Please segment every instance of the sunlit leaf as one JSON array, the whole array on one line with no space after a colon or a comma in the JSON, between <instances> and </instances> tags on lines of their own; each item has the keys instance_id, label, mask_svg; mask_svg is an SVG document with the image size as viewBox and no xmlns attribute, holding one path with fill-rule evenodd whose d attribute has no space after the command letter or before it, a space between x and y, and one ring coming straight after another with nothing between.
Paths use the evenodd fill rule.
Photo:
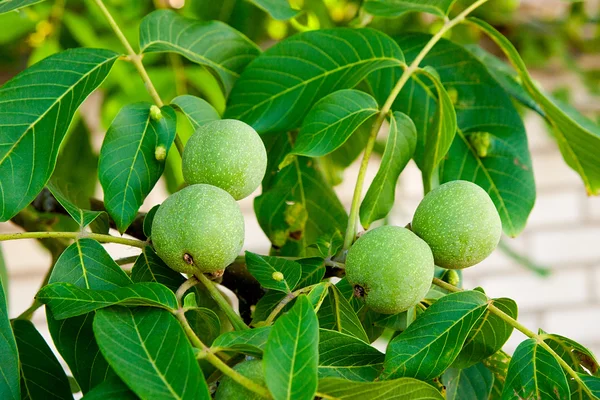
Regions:
<instances>
[{"instance_id":1,"label":"sunlit leaf","mask_svg":"<svg viewBox=\"0 0 600 400\"><path fill-rule=\"evenodd\" d=\"M258 7L265 11L272 17L277 20L288 20L294 17L299 14L299 10L293 9L290 5L289 0L249 0Z\"/></svg>"},{"instance_id":2,"label":"sunlit leaf","mask_svg":"<svg viewBox=\"0 0 600 400\"><path fill-rule=\"evenodd\" d=\"M246 254L246 263L248 270L259 282L265 288L289 293L293 290L300 279L302 274L302 266L298 263L294 261L276 257L258 255L247 251Z\"/></svg>"},{"instance_id":3,"label":"sunlit leaf","mask_svg":"<svg viewBox=\"0 0 600 400\"><path fill-rule=\"evenodd\" d=\"M220 348L226 351L230 351L239 352L254 356L261 357L265 348L272 327L267 327L257 328L249 330L234 331L223 333L214 341L212 347L215 348Z\"/></svg>"},{"instance_id":4,"label":"sunlit leaf","mask_svg":"<svg viewBox=\"0 0 600 400\"><path fill-rule=\"evenodd\" d=\"M361 340L366 343L369 343L369 340L360 321L357 316L355 311L352 306L340 291L337 286L333 285L329 287L329 294L326 298L318 314L320 328L333 330L353 336Z\"/></svg>"},{"instance_id":5,"label":"sunlit leaf","mask_svg":"<svg viewBox=\"0 0 600 400\"><path fill-rule=\"evenodd\" d=\"M0 143L0 221L6 221L31 202L42 189L50 177L54 169L59 149L75 111L87 96L95 90L107 76L118 55L112 51L86 48L79 48L65 51L49 57L20 73L0 88L0 135L3 139Z\"/></svg>"},{"instance_id":6,"label":"sunlit leaf","mask_svg":"<svg viewBox=\"0 0 600 400\"><path fill-rule=\"evenodd\" d=\"M443 396L437 389L425 382L410 378L402 378L388 381L370 382L352 382L345 379L335 378L325 378L319 380L318 393L326 395L333 399L340 400L362 400L366 398L374 400L444 400Z\"/></svg>"},{"instance_id":7,"label":"sunlit leaf","mask_svg":"<svg viewBox=\"0 0 600 400\"><path fill-rule=\"evenodd\" d=\"M45 0L5 0L0 2L0 14L15 10L44 1Z\"/></svg>"},{"instance_id":8,"label":"sunlit leaf","mask_svg":"<svg viewBox=\"0 0 600 400\"><path fill-rule=\"evenodd\" d=\"M171 101L171 105L174 106L186 116L192 125L195 130L200 126L213 121L220 119L218 112L205 100L195 96L187 95L181 95Z\"/></svg>"},{"instance_id":9,"label":"sunlit leaf","mask_svg":"<svg viewBox=\"0 0 600 400\"><path fill-rule=\"evenodd\" d=\"M446 387L446 400L460 400L464 399L477 400L488 400L493 386L494 377L491 371L479 362L466 369L449 368L442 377L442 381Z\"/></svg>"},{"instance_id":10,"label":"sunlit leaf","mask_svg":"<svg viewBox=\"0 0 600 400\"><path fill-rule=\"evenodd\" d=\"M158 160L155 153L159 147L163 147L166 155L174 140L176 132L176 114L170 106L161 107L162 118L157 121L150 116L151 105L147 103L135 103L124 107L115 118L105 136L99 158L99 177L104 193L105 207L115 222L120 232L124 232L135 218L139 208L162 174L165 164L164 157Z\"/></svg>"},{"instance_id":11,"label":"sunlit leaf","mask_svg":"<svg viewBox=\"0 0 600 400\"><path fill-rule=\"evenodd\" d=\"M366 0L364 4L364 8L368 13L379 16L388 17L396 17L409 12L423 12L443 17L447 15L450 9L456 0Z\"/></svg>"}]
</instances>

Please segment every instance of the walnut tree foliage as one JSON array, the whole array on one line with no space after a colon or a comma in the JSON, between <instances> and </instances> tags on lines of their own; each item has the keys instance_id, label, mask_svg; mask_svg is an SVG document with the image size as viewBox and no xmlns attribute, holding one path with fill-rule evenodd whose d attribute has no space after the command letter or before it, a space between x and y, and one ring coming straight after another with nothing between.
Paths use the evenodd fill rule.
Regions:
<instances>
[{"instance_id":1,"label":"walnut tree foliage","mask_svg":"<svg viewBox=\"0 0 600 400\"><path fill-rule=\"evenodd\" d=\"M8 27L0 36L1 58L22 60L26 43L32 46L28 62L10 64L15 74L0 87L0 222L11 221L27 232L0 234L0 240L36 238L52 253L52 265L29 310L9 320L7 300L10 287L0 255L0 399L65 399L83 395L83 399L220 399L235 393L272 399L600 399L600 364L582 344L551 332L535 332L517 322L518 305L510 298L488 298L484 288L461 288L460 273L438 267L429 292L414 307L395 315L378 314L367 307L344 273L345 255L357 237L358 223L366 230L385 222L395 202L395 188L406 165L412 160L422 172L425 193L444 183L459 180L472 182L487 192L497 211L505 234L514 238L524 229L537 196L522 110L531 108L546 120L566 164L579 175L589 195L600 195L600 127L566 103L546 93L531 76L517 47L498 30L489 10L502 0L404 0L324 1L251 0L232 2L189 0L182 9L167 9L168 1L120 1L1 0L0 19ZM181 152L193 130L220 119L241 120L258 131L269 156L267 170L253 205L257 221L271 243L268 255L247 251L220 273L186 276L169 268L157 254L152 244L152 223L158 204L145 214L139 209L161 178L171 193L182 189ZM334 190L347 166L362 161L350 210L344 207ZM68 371L30 320L35 310L44 305L51 338ZM134 258L114 259L103 244L139 248ZM515 328L527 336L512 356L501 350ZM362 188L367 162L378 155L382 159L373 182ZM106 128L99 154L92 149L90 131ZM217 286L227 287L240 308L237 314ZM102 187L102 199L95 198L97 183Z\"/></svg>"}]
</instances>

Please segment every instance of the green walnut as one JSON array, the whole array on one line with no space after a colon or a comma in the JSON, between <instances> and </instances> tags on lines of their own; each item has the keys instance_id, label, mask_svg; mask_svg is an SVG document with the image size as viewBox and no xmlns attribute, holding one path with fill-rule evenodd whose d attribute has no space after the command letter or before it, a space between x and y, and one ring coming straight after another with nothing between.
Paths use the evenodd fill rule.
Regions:
<instances>
[{"instance_id":1,"label":"green walnut","mask_svg":"<svg viewBox=\"0 0 600 400\"><path fill-rule=\"evenodd\" d=\"M226 376L221 380L215 395L215 400L238 400L242 399L247 400L261 400L265 398L249 390ZM258 360L252 360L239 363L233 369L243 376L262 386L266 386L262 365L262 361Z\"/></svg>"},{"instance_id":2,"label":"green walnut","mask_svg":"<svg viewBox=\"0 0 600 400\"><path fill-rule=\"evenodd\" d=\"M244 238L244 219L238 204L232 196L222 189L207 184L195 184L187 187L173 194L162 203L156 212L152 225L152 241L157 253L166 264L176 271L189 274L210 273L222 270L233 262L242 249Z\"/></svg>"},{"instance_id":3,"label":"green walnut","mask_svg":"<svg viewBox=\"0 0 600 400\"><path fill-rule=\"evenodd\" d=\"M405 311L422 300L430 288L434 273L434 262L432 253L428 245L411 231L402 227L392 226L382 226L369 231L360 237L349 249L346 260L346 276L349 282L354 288L355 296L364 298L366 305L376 312L387 314L395 314Z\"/></svg>"},{"instance_id":4,"label":"green walnut","mask_svg":"<svg viewBox=\"0 0 600 400\"><path fill-rule=\"evenodd\" d=\"M263 142L255 130L250 126L238 120L218 120L202 126L196 130L185 146L182 163L183 175L186 182L190 184L204 183L219 187L227 191L237 200L247 197L259 186L265 174L267 163L267 155Z\"/></svg>"},{"instance_id":5,"label":"green walnut","mask_svg":"<svg viewBox=\"0 0 600 400\"><path fill-rule=\"evenodd\" d=\"M453 269L462 269L479 263L491 254L499 242L502 230L502 224L496 208L487 192L474 183L463 181L452 181L441 185L427 194L417 208L412 221L412 230L431 247L437 265L444 268Z\"/></svg>"}]
</instances>

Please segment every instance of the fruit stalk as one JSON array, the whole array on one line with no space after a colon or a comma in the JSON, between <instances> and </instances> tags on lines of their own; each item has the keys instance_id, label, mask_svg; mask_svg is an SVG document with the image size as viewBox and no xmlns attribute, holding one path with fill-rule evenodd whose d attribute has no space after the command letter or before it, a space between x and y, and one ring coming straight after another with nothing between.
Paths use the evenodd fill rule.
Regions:
<instances>
[{"instance_id":1,"label":"fruit stalk","mask_svg":"<svg viewBox=\"0 0 600 400\"><path fill-rule=\"evenodd\" d=\"M135 239L129 239L102 234L83 232L24 232L22 233L18 233L0 234L0 241L27 239L47 239L51 238L80 239L87 238L95 240L102 243L114 243L136 247L143 249L149 243Z\"/></svg>"},{"instance_id":2,"label":"fruit stalk","mask_svg":"<svg viewBox=\"0 0 600 400\"><path fill-rule=\"evenodd\" d=\"M567 362L554 351L544 340L542 336L535 333L495 306L490 302L488 309L489 311L500 318L504 321L530 338L534 339L542 347L552 355L563 368L579 385L591 398L595 398L589 389L574 370L569 366ZM437 278L433 278L433 284L449 291L454 292L459 292L463 290Z\"/></svg>"},{"instance_id":3,"label":"fruit stalk","mask_svg":"<svg viewBox=\"0 0 600 400\"><path fill-rule=\"evenodd\" d=\"M234 311L218 289L216 288L215 283L210 280L203 274L195 275L199 281L205 286L211 297L217 304L221 310L225 313L232 324L235 330L245 330L249 329L240 316Z\"/></svg>"},{"instance_id":4,"label":"fruit stalk","mask_svg":"<svg viewBox=\"0 0 600 400\"><path fill-rule=\"evenodd\" d=\"M126 50L128 55L128 60L131 61L142 79L147 90L155 103L159 107L163 107L164 104L150 78L142 62L142 57L136 53L109 11L104 4L102 0L94 0L107 20L115 34ZM183 145L181 139L177 133L175 139L175 144L181 156L183 155Z\"/></svg>"},{"instance_id":5,"label":"fruit stalk","mask_svg":"<svg viewBox=\"0 0 600 400\"><path fill-rule=\"evenodd\" d=\"M180 323L193 346L202 350L205 354L205 358L215 367L220 370L223 374L228 376L236 382L241 385L265 398L272 398L268 390L264 387L255 383L237 372L230 367L212 352L210 348L203 343L194 332L186 318L183 309L180 308L175 314L176 317Z\"/></svg>"},{"instance_id":6,"label":"fruit stalk","mask_svg":"<svg viewBox=\"0 0 600 400\"><path fill-rule=\"evenodd\" d=\"M348 250L352 244L356 235L356 231L360 202L366 171L373 148L379 131L396 98L413 73L419 68L419 65L434 46L444 35L448 31L461 22L474 10L489 0L478 0L463 11L453 19L447 21L442 27L429 41L409 66L405 68L403 73L399 79L385 102L372 126L361 163L353 196L344 243L343 250Z\"/></svg>"}]
</instances>

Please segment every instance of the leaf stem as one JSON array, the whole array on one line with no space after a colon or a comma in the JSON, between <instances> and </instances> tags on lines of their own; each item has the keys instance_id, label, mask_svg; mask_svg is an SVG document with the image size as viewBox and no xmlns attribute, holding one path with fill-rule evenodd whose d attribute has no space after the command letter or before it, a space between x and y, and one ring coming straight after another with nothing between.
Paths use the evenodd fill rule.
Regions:
<instances>
[{"instance_id":1,"label":"leaf stem","mask_svg":"<svg viewBox=\"0 0 600 400\"><path fill-rule=\"evenodd\" d=\"M102 0L94 0L107 20L112 29L119 40L127 51L129 61L133 64L142 79L147 90L155 103L158 107L162 107L164 104L150 78L142 62L142 56L136 53L109 11L104 4ZM181 139L178 134L176 134L175 141L176 146L181 156L183 155L183 146L179 147L178 140L181 145Z\"/></svg>"},{"instance_id":2,"label":"leaf stem","mask_svg":"<svg viewBox=\"0 0 600 400\"><path fill-rule=\"evenodd\" d=\"M245 330L249 329L242 319L232 308L223 295L217 288L214 282L213 282L203 274L195 275L199 281L205 286L211 297L215 301L219 307L226 315L232 324L235 330Z\"/></svg>"},{"instance_id":3,"label":"leaf stem","mask_svg":"<svg viewBox=\"0 0 600 400\"><path fill-rule=\"evenodd\" d=\"M372 126L361 163L353 196L344 243L343 250L346 251L350 248L355 238L357 230L357 223L361 197L368 164L378 133L397 96L414 72L418 69L420 64L429 52L442 37L445 33L464 20L469 13L489 0L478 0L463 11L453 19L447 21L442 27L429 41L409 66L404 69L403 73L389 95Z\"/></svg>"},{"instance_id":4,"label":"leaf stem","mask_svg":"<svg viewBox=\"0 0 600 400\"><path fill-rule=\"evenodd\" d=\"M200 282L199 281L195 276L193 276L188 279L177 289L176 293L176 297L179 307L183 307L182 300L185 294L188 290Z\"/></svg>"},{"instance_id":5,"label":"leaf stem","mask_svg":"<svg viewBox=\"0 0 600 400\"><path fill-rule=\"evenodd\" d=\"M114 243L136 247L143 249L148 243L140 240L117 237L109 235L85 232L24 232L22 233L16 233L0 234L0 241L27 239L40 239L61 238L78 240L76 239L90 238L102 243Z\"/></svg>"},{"instance_id":6,"label":"leaf stem","mask_svg":"<svg viewBox=\"0 0 600 400\"><path fill-rule=\"evenodd\" d=\"M313 289L317 284L308 286L287 294L279 303L273 311L269 315L265 321L266 325L271 325L276 317L283 309L288 304L297 297L301 294L309 291Z\"/></svg>"},{"instance_id":7,"label":"leaf stem","mask_svg":"<svg viewBox=\"0 0 600 400\"><path fill-rule=\"evenodd\" d=\"M228 365L213 353L209 347L205 345L195 333L189 324L185 316L183 309L180 309L174 314L180 323L193 346L200 349L205 353L207 361L208 361L216 368L239 384L265 398L272 398L267 388L257 384L234 370Z\"/></svg>"},{"instance_id":8,"label":"leaf stem","mask_svg":"<svg viewBox=\"0 0 600 400\"><path fill-rule=\"evenodd\" d=\"M563 368L579 385L592 399L594 396L578 375L565 360L556 353L544 340L543 335L538 335L498 308L491 303L487 306L489 311L500 318L504 321L530 338L536 340L538 344L551 354ZM459 292L463 290L437 278L433 278L433 284L449 291L454 292Z\"/></svg>"}]
</instances>

